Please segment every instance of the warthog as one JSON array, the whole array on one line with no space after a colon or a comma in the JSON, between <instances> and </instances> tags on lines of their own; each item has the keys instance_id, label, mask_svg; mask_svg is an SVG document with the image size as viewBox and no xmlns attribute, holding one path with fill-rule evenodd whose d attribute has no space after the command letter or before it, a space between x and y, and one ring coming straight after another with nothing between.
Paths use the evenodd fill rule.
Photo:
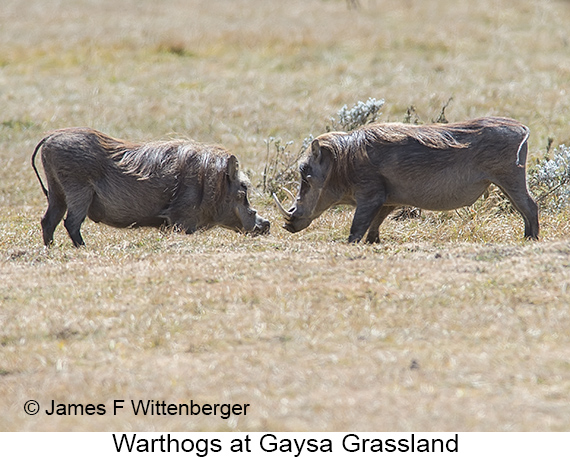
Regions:
<instances>
[{"instance_id":1,"label":"warthog","mask_svg":"<svg viewBox=\"0 0 570 457\"><path fill-rule=\"evenodd\" d=\"M248 199L248 181L238 169L238 159L223 148L184 140L161 141L138 144L112 138L100 132L86 128L68 128L53 132L40 141L32 156L32 165L48 201L48 208L41 221L44 243L48 246L52 243L55 229L67 211L64 224L75 246L83 245L84 241L80 233L80 227L87 216L94 221L117 227L146 226L159 227L164 225L190 233L215 226L221 226L242 232L268 233L270 224L250 207ZM35 164L35 158L40 148L48 189L44 185Z\"/></svg>"},{"instance_id":2,"label":"warthog","mask_svg":"<svg viewBox=\"0 0 570 457\"><path fill-rule=\"evenodd\" d=\"M525 168L528 146L529 129L517 121L505 118L487 117L458 123L425 125L386 123L371 124L348 133L330 132L317 137L300 161L301 184L295 202L290 210L286 211L275 196L275 200L286 221L284 227L291 232L297 232L306 228L329 207L339 204L355 205L356 209L350 231L349 242L359 242L368 231L366 242L379 242L379 226L397 206L413 206L428 210L445 211L473 204L486 190L491 183L497 185L506 195L524 219L526 238L539 239L538 207L527 190Z\"/></svg>"}]
</instances>

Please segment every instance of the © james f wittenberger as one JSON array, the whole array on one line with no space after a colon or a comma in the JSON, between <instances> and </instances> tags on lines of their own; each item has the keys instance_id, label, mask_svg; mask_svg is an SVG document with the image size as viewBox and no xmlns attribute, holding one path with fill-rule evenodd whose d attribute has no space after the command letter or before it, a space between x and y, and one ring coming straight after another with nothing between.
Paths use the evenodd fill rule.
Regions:
<instances>
[{"instance_id":1,"label":"\u00a9 james f wittenberger","mask_svg":"<svg viewBox=\"0 0 570 457\"><path fill-rule=\"evenodd\" d=\"M191 400L186 403L168 403L163 400L132 400L114 399L112 406L112 414L116 415L129 411L135 415L152 416L185 416L208 415L218 416L222 419L227 419L232 415L247 415L247 410L250 404L210 403L199 404ZM44 413L49 416L55 415L78 416L106 415L108 411L106 404L80 403L57 403L52 399L49 406ZM34 415L41 411L38 401L30 400L24 406L25 412L30 415Z\"/></svg>"}]
</instances>

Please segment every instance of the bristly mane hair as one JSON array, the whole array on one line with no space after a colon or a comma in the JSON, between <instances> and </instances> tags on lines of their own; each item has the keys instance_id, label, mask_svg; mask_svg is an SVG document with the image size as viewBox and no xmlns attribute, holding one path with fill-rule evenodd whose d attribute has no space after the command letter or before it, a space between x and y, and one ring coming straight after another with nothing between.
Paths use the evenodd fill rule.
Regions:
<instances>
[{"instance_id":1,"label":"bristly mane hair","mask_svg":"<svg viewBox=\"0 0 570 457\"><path fill-rule=\"evenodd\" d=\"M226 173L230 153L221 146L213 145L206 145L189 140L177 140L157 141L145 143L134 143L112 138L97 131L97 140L100 146L109 152L111 158L118 168L124 173L135 177L140 180L159 179L167 177L175 178L177 187L181 185L185 179L197 180L201 185L204 191L204 197L209 200L216 200L224 194L226 179Z\"/></svg>"},{"instance_id":2,"label":"bristly mane hair","mask_svg":"<svg viewBox=\"0 0 570 457\"><path fill-rule=\"evenodd\" d=\"M354 130L348 133L340 132L331 132L318 137L320 146L329 149L335 158L333 166L333 181L341 185L345 183L353 183L357 179L356 167L371 163L367 151L367 147L372 148L384 145L403 145L411 141L415 141L431 149L464 149L471 145L467 142L462 142L459 138L471 135L482 130L482 124L466 122L466 123L450 125L446 124L418 125L399 123L380 123L370 124Z\"/></svg>"},{"instance_id":3,"label":"bristly mane hair","mask_svg":"<svg viewBox=\"0 0 570 457\"><path fill-rule=\"evenodd\" d=\"M374 143L389 144L406 144L410 139L414 140L427 147L433 149L459 149L469 147L469 143L464 143L457 140L456 136L463 134L471 134L482 129L480 125L475 126L467 124L457 125L440 124L426 125L418 125L399 123L384 123L382 124L373 124L362 128L365 134L367 143L373 145Z\"/></svg>"},{"instance_id":4,"label":"bristly mane hair","mask_svg":"<svg viewBox=\"0 0 570 457\"><path fill-rule=\"evenodd\" d=\"M145 143L132 148L119 151L113 154L113 158L124 172L137 177L139 179L148 179L152 177L181 172L189 166L192 170L205 169L211 169L218 172L225 171L230 154L222 147L181 140L172 140L170 141L160 141Z\"/></svg>"}]
</instances>

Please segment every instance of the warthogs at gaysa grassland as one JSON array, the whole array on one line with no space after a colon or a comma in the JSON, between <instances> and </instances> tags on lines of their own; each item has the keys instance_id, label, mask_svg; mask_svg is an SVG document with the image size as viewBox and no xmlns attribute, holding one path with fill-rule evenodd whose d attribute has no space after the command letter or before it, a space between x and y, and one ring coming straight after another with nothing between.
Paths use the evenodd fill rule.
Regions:
<instances>
[{"instance_id":1,"label":"warthogs at gaysa grassland","mask_svg":"<svg viewBox=\"0 0 570 457\"><path fill-rule=\"evenodd\" d=\"M286 220L285 228L291 232L297 232L306 228L329 207L339 204L355 205L356 209L350 231L349 242L359 242L368 231L366 242L379 242L379 226L395 207L412 206L430 210L443 211L471 205L482 195L491 183L497 185L506 195L524 219L526 238L539 239L538 207L527 190L525 166L528 149L529 129L517 121L505 118L488 117L451 124L415 125L396 123L371 124L348 133L331 132L317 137L300 161L301 182L298 195L289 212L275 199Z\"/></svg>"},{"instance_id":2,"label":"warthogs at gaysa grassland","mask_svg":"<svg viewBox=\"0 0 570 457\"><path fill-rule=\"evenodd\" d=\"M222 147L181 140L134 143L112 138L100 132L87 128L68 128L53 132L40 141L32 155L32 166L48 199L48 208L41 222L45 246L52 243L55 229L67 211L64 224L75 246L85 244L79 230L86 216L94 221L117 227L146 226L159 227L165 225L190 233L215 226L221 226L241 232L269 233L270 224L250 207L248 199L248 181L238 169L238 160ZM35 158L40 148L48 189L44 185L35 164Z\"/></svg>"}]
</instances>

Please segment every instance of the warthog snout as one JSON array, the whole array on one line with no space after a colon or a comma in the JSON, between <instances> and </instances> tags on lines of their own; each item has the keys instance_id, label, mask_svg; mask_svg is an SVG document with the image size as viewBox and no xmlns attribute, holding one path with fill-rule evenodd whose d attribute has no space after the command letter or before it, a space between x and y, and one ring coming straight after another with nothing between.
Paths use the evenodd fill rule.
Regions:
<instances>
[{"instance_id":1,"label":"warthog snout","mask_svg":"<svg viewBox=\"0 0 570 457\"><path fill-rule=\"evenodd\" d=\"M254 228L252 232L251 231L252 235L265 235L269 234L270 230L270 222L267 220L257 215L256 218L256 223Z\"/></svg>"},{"instance_id":2,"label":"warthog snout","mask_svg":"<svg viewBox=\"0 0 570 457\"><path fill-rule=\"evenodd\" d=\"M273 198L279 211L285 219L285 223L283 226L286 230L292 233L295 233L304 229L308 227L313 220L309 218L303 217L303 215L299 214L299 210L296 205L292 207L287 211L279 200L277 196L273 192Z\"/></svg>"},{"instance_id":3,"label":"warthog snout","mask_svg":"<svg viewBox=\"0 0 570 457\"><path fill-rule=\"evenodd\" d=\"M295 233L303 230L311 224L312 220L307 218L296 218L293 216L290 220L286 222L283 226L288 232Z\"/></svg>"}]
</instances>

